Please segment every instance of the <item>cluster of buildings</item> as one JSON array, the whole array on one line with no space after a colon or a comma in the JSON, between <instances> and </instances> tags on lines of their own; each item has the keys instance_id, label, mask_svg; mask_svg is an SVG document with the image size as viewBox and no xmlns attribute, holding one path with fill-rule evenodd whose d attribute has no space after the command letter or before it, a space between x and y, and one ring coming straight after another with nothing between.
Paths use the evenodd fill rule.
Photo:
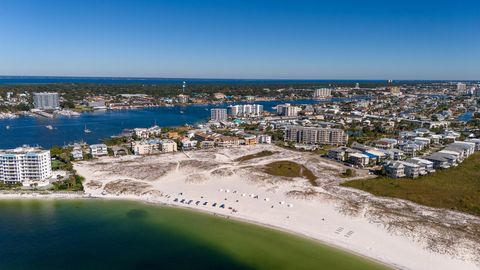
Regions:
<instances>
[{"instance_id":1,"label":"cluster of buildings","mask_svg":"<svg viewBox=\"0 0 480 270\"><path fill-rule=\"evenodd\" d=\"M448 145L444 149L423 157L416 157L408 159L405 161L388 161L384 164L384 168L386 175L392 178L400 178L404 177L415 178L435 171L435 169L447 169L451 167L457 166L467 158L474 153L476 148L475 143L463 141L458 141Z\"/></svg>"},{"instance_id":2,"label":"cluster of buildings","mask_svg":"<svg viewBox=\"0 0 480 270\"><path fill-rule=\"evenodd\" d=\"M145 155L163 153L168 153L177 152L177 143L170 139L146 139L148 140L134 141L131 144L132 151L136 155Z\"/></svg>"},{"instance_id":3,"label":"cluster of buildings","mask_svg":"<svg viewBox=\"0 0 480 270\"><path fill-rule=\"evenodd\" d=\"M193 141L197 142L199 148L209 148L218 147L225 148L234 147L238 147L242 145L268 144L272 142L271 136L263 134L254 135L241 132L234 136L229 136L217 133L210 131L205 131L203 130L190 133L188 135L192 137Z\"/></svg>"},{"instance_id":4,"label":"cluster of buildings","mask_svg":"<svg viewBox=\"0 0 480 270\"><path fill-rule=\"evenodd\" d=\"M372 142L372 146L365 145L353 142L350 147L344 146L328 150L328 157L335 160L363 168L368 167L374 167L378 165L382 167L386 175L393 178L401 178L403 177L416 178L423 175L434 172L439 169L447 169L458 165L475 152L480 150L480 139L471 139L464 141L454 141L443 146L438 139L435 144L430 137L418 137L404 145L402 139L385 138ZM411 148L406 149L405 145L412 144L425 152L421 155L416 151L411 151ZM434 151L429 151L434 143L436 148L440 148L442 150ZM449 140L444 135L441 140L444 142ZM430 134L436 138L435 134Z\"/></svg>"}]
</instances>

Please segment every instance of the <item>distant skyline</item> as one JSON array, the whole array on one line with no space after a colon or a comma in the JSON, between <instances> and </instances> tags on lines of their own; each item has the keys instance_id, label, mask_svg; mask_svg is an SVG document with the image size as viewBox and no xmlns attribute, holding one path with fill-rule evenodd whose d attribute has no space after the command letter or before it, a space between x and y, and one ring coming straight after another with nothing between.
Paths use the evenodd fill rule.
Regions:
<instances>
[{"instance_id":1,"label":"distant skyline","mask_svg":"<svg viewBox=\"0 0 480 270\"><path fill-rule=\"evenodd\" d=\"M337 1L241 0L119 1L1 0L0 8L0 75L27 76L67 76L248 79L340 79L363 80L480 80L480 2L471 0L459 1L357 1L349 0Z\"/></svg>"}]
</instances>

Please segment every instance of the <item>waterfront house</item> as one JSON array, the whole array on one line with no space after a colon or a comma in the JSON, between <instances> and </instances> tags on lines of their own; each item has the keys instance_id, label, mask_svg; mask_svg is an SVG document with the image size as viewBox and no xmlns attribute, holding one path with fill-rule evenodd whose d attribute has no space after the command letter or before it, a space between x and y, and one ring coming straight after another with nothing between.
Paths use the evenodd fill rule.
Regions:
<instances>
[{"instance_id":1,"label":"waterfront house","mask_svg":"<svg viewBox=\"0 0 480 270\"><path fill-rule=\"evenodd\" d=\"M177 143L172 140L169 139L159 140L159 150L164 153L172 152L176 152L177 150Z\"/></svg>"},{"instance_id":2,"label":"waterfront house","mask_svg":"<svg viewBox=\"0 0 480 270\"><path fill-rule=\"evenodd\" d=\"M71 153L74 160L82 160L83 158L83 152L81 148L79 147L75 147L72 151Z\"/></svg>"},{"instance_id":3,"label":"waterfront house","mask_svg":"<svg viewBox=\"0 0 480 270\"><path fill-rule=\"evenodd\" d=\"M92 156L93 157L99 157L108 155L108 150L107 145L103 144L93 144L89 146L90 153Z\"/></svg>"},{"instance_id":4,"label":"waterfront house","mask_svg":"<svg viewBox=\"0 0 480 270\"><path fill-rule=\"evenodd\" d=\"M160 140L158 139L151 139L153 140L148 140L134 141L131 143L132 151L133 151L135 155L147 155L157 153L159 152L159 146Z\"/></svg>"}]
</instances>

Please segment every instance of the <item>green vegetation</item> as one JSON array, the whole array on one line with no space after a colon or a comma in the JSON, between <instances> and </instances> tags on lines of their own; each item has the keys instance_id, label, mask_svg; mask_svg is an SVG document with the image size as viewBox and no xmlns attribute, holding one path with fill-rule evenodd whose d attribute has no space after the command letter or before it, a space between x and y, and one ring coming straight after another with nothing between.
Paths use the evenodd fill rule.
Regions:
<instances>
[{"instance_id":1,"label":"green vegetation","mask_svg":"<svg viewBox=\"0 0 480 270\"><path fill-rule=\"evenodd\" d=\"M54 182L52 187L51 190L58 191L60 190L65 191L83 191L83 187L82 183L84 179L84 178L78 175L73 175L69 177L68 178L68 179L61 181Z\"/></svg>"},{"instance_id":2,"label":"green vegetation","mask_svg":"<svg viewBox=\"0 0 480 270\"><path fill-rule=\"evenodd\" d=\"M21 188L22 184L18 183L14 184L7 184L3 182L0 182L0 190L10 190L17 189Z\"/></svg>"},{"instance_id":3,"label":"green vegetation","mask_svg":"<svg viewBox=\"0 0 480 270\"><path fill-rule=\"evenodd\" d=\"M275 152L270 151L266 150L253 154L244 156L236 159L235 161L244 162L242 161L247 161L252 159L264 157L273 155Z\"/></svg>"},{"instance_id":4,"label":"green vegetation","mask_svg":"<svg viewBox=\"0 0 480 270\"><path fill-rule=\"evenodd\" d=\"M409 179L394 179L383 177L374 179L349 181L342 184L342 186L357 188L371 193L375 195L405 199L421 204L433 207L450 209L480 216L480 151L470 157L457 167L439 171L433 174L421 177L415 180Z\"/></svg>"},{"instance_id":5,"label":"green vegetation","mask_svg":"<svg viewBox=\"0 0 480 270\"><path fill-rule=\"evenodd\" d=\"M72 148L64 148L57 146L55 146L50 149L51 157L55 159L52 162L52 169L55 170L61 170L72 171L73 169L71 152Z\"/></svg>"},{"instance_id":6,"label":"green vegetation","mask_svg":"<svg viewBox=\"0 0 480 270\"><path fill-rule=\"evenodd\" d=\"M127 137L116 137L112 138L108 138L103 140L104 141L102 142L108 146L112 146L124 144L124 143L128 143L130 139Z\"/></svg>"},{"instance_id":7,"label":"green vegetation","mask_svg":"<svg viewBox=\"0 0 480 270\"><path fill-rule=\"evenodd\" d=\"M318 178L309 169L304 166L294 162L290 161L278 161L268 164L265 168L265 172L271 175L277 176L290 177L292 178L297 177L302 177L308 179L313 186L317 186L316 179Z\"/></svg>"},{"instance_id":8,"label":"green vegetation","mask_svg":"<svg viewBox=\"0 0 480 270\"><path fill-rule=\"evenodd\" d=\"M82 191L83 189L82 181L84 180L82 176L77 175L75 169L74 171L72 161L73 159L71 153L72 149L67 147L68 148L64 148L57 146L55 146L50 149L51 157L55 159L52 162L52 170L64 170L69 172L70 174L66 179L62 179L51 184L54 186L49 189L56 191L60 190L65 191Z\"/></svg>"},{"instance_id":9,"label":"green vegetation","mask_svg":"<svg viewBox=\"0 0 480 270\"><path fill-rule=\"evenodd\" d=\"M346 172L343 172L340 176L343 178L347 178L354 177L356 175L354 170L353 170L349 168L344 171Z\"/></svg>"}]
</instances>

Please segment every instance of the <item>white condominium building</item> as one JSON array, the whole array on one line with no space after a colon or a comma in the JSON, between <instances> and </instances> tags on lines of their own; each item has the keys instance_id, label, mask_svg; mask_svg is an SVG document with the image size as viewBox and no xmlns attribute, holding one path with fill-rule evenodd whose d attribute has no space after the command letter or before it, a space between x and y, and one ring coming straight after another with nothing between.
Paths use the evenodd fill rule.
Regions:
<instances>
[{"instance_id":1,"label":"white condominium building","mask_svg":"<svg viewBox=\"0 0 480 270\"><path fill-rule=\"evenodd\" d=\"M313 98L316 99L321 99L330 98L332 90L328 88L321 88L319 89L315 89L313 94Z\"/></svg>"},{"instance_id":2,"label":"white condominium building","mask_svg":"<svg viewBox=\"0 0 480 270\"><path fill-rule=\"evenodd\" d=\"M298 143L307 144L317 144L340 145L345 145L348 141L348 135L342 129L330 128L313 127L293 126L287 126L284 133L284 140Z\"/></svg>"},{"instance_id":3,"label":"white condominium building","mask_svg":"<svg viewBox=\"0 0 480 270\"><path fill-rule=\"evenodd\" d=\"M56 109L60 107L59 102L59 97L58 93L40 92L38 93L33 93L33 98L35 109L45 110L48 109Z\"/></svg>"},{"instance_id":4,"label":"white condominium building","mask_svg":"<svg viewBox=\"0 0 480 270\"><path fill-rule=\"evenodd\" d=\"M17 149L4 150L0 150L0 181L10 184L19 183L30 180L43 180L48 178L52 175L50 152L49 150L43 150L39 148L15 148Z\"/></svg>"},{"instance_id":5,"label":"white condominium building","mask_svg":"<svg viewBox=\"0 0 480 270\"><path fill-rule=\"evenodd\" d=\"M211 109L211 120L214 121L226 121L227 119L227 109L213 108L215 109Z\"/></svg>"},{"instance_id":6,"label":"white condominium building","mask_svg":"<svg viewBox=\"0 0 480 270\"><path fill-rule=\"evenodd\" d=\"M228 114L235 117L236 116L260 116L263 112L263 105L255 104L246 104L242 105L230 105L228 108Z\"/></svg>"},{"instance_id":7,"label":"white condominium building","mask_svg":"<svg viewBox=\"0 0 480 270\"><path fill-rule=\"evenodd\" d=\"M296 106L292 106L291 104L287 103L286 104L278 105L276 106L277 110L277 114L289 117L298 116L298 114L301 110L301 108Z\"/></svg>"}]
</instances>

